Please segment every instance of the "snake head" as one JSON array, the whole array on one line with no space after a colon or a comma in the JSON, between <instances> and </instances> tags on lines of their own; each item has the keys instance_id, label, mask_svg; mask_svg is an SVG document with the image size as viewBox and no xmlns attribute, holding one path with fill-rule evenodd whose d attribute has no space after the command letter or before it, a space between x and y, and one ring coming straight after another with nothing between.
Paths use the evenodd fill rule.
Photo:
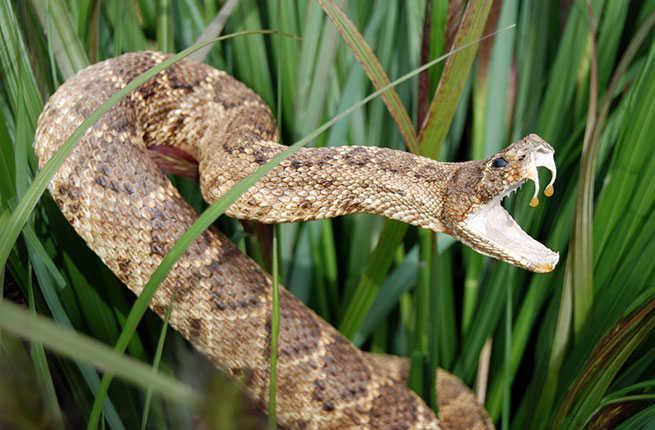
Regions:
<instances>
[{"instance_id":1,"label":"snake head","mask_svg":"<svg viewBox=\"0 0 655 430\"><path fill-rule=\"evenodd\" d=\"M520 188L527 180L535 182L535 189L530 205L534 207L538 204L539 182L537 167L545 167L551 171L551 180L544 192L546 196L552 196L556 171L553 148L537 135L531 134L485 160L466 163L453 175L448 187L446 203L444 207L444 218L451 235L481 253L516 265L528 270L541 273L552 271L558 262L559 254L551 250L525 233L512 217L501 205L503 199Z\"/></svg>"}]
</instances>

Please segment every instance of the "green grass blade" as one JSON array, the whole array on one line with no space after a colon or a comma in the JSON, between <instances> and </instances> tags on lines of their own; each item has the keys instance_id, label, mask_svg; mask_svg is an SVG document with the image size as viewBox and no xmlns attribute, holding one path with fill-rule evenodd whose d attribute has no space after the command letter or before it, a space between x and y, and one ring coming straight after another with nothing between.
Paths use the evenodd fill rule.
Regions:
<instances>
[{"instance_id":1,"label":"green grass blade","mask_svg":"<svg viewBox=\"0 0 655 430\"><path fill-rule=\"evenodd\" d=\"M255 35L248 38L237 38L232 41L232 45L240 52L245 53L234 58L235 72L239 74L240 79L262 97L270 106L275 102L271 70L265 48L265 42L263 36ZM234 19L228 22L228 27L234 31L261 29L262 18L258 8L254 6L254 0L242 0L235 8L233 15Z\"/></svg>"},{"instance_id":2,"label":"green grass blade","mask_svg":"<svg viewBox=\"0 0 655 430\"><path fill-rule=\"evenodd\" d=\"M607 85L610 79L613 69L612 65L616 59L620 42L620 38L616 37L616 29L624 27L629 7L629 3L621 2L615 2L609 1L603 12L602 20L599 24L598 33L598 87L601 92L605 89L610 89Z\"/></svg>"},{"instance_id":3,"label":"green grass blade","mask_svg":"<svg viewBox=\"0 0 655 430\"><path fill-rule=\"evenodd\" d=\"M592 415L596 407L602 399L611 381L634 350L655 328L655 301L654 299L619 323L598 345L587 362L584 369L573 383L562 402L554 420L553 425L559 428L566 423L568 428L580 428Z\"/></svg>"},{"instance_id":4,"label":"green grass blade","mask_svg":"<svg viewBox=\"0 0 655 430\"><path fill-rule=\"evenodd\" d=\"M328 322L331 318L331 312L330 308L332 303L329 303L325 269L322 264L323 260L322 249L320 244L321 240L321 229L322 221L308 223L307 233L311 253L313 280L307 287L311 286L312 292L317 302L317 310L320 316Z\"/></svg>"},{"instance_id":5,"label":"green grass blade","mask_svg":"<svg viewBox=\"0 0 655 430\"><path fill-rule=\"evenodd\" d=\"M587 120L583 144L583 152L580 167L580 176L578 184L575 221L573 235L570 243L571 255L567 269L570 273L573 296L574 315L573 313L574 334L576 343L591 309L593 301L593 213L596 157L600 140L596 130L597 124L598 91L597 87L598 77L597 64L596 31L593 14L590 9L589 38L592 46L591 53L590 84Z\"/></svg>"},{"instance_id":6,"label":"green grass blade","mask_svg":"<svg viewBox=\"0 0 655 430\"><path fill-rule=\"evenodd\" d=\"M174 27L179 29L182 28L186 30L178 31L175 36L177 46L192 46L205 28L205 24L199 2L191 0L180 0L171 3L172 9L171 15ZM146 1L149 3L154 3L150 0Z\"/></svg>"},{"instance_id":7,"label":"green grass blade","mask_svg":"<svg viewBox=\"0 0 655 430\"><path fill-rule=\"evenodd\" d=\"M600 252L610 245L610 233L623 218L622 213L625 208L631 207L631 199L634 195L623 191L635 188L641 178L637 172L644 168L643 164L649 161L640 156L647 153L645 147L648 130L632 127L625 127L619 143L619 148L631 142L638 142L633 151L624 150L611 161L609 180L603 189L598 199L594 230L594 234L598 239L597 250L595 254L597 265ZM641 70L642 75L639 79L636 87L631 94L628 118L645 119L650 118L650 105L645 101L654 89L652 85L648 85L652 72L652 55L650 55L647 62ZM655 12L649 16L640 29L639 37L635 37L636 42L630 50L637 50L655 23ZM620 248L629 242L629 237L619 238Z\"/></svg>"},{"instance_id":8,"label":"green grass blade","mask_svg":"<svg viewBox=\"0 0 655 430\"><path fill-rule=\"evenodd\" d=\"M438 157L440 149L449 129L461 94L466 80L461 77L468 75L477 51L477 43L481 37L492 2L488 0L482 0L475 2L470 2L465 10L463 19L455 38L454 47L473 45L473 49L468 49L450 57L446 62L440 81L419 135L419 143L422 154L430 158Z\"/></svg>"},{"instance_id":9,"label":"green grass blade","mask_svg":"<svg viewBox=\"0 0 655 430\"><path fill-rule=\"evenodd\" d=\"M56 63L54 52L53 44L50 38L48 38L47 45L48 53L48 57L50 65L50 70L52 82L54 87L56 88L60 86L60 83ZM52 15L50 9L49 2L46 7L46 13L44 26L47 34L53 32Z\"/></svg>"},{"instance_id":10,"label":"green grass blade","mask_svg":"<svg viewBox=\"0 0 655 430\"><path fill-rule=\"evenodd\" d=\"M574 96L577 77L576 72L580 69L582 62L587 59L584 54L588 38L589 30L588 26L589 22L585 0L578 0L572 4L556 57L553 63L549 75L554 78L549 80L549 84L545 93L539 114L537 131L542 137L551 142L560 142L564 137L562 124L567 123L567 116L571 116L572 112L569 107L573 105L572 100ZM592 9L599 12L604 1L600 0L591 1Z\"/></svg>"},{"instance_id":11,"label":"green grass blade","mask_svg":"<svg viewBox=\"0 0 655 430\"><path fill-rule=\"evenodd\" d=\"M298 225L299 231L295 238L295 248L292 254L289 271L287 278L287 288L297 297L304 302L308 302L311 295L312 278L314 269L311 264L311 245L308 225Z\"/></svg>"},{"instance_id":12,"label":"green grass blade","mask_svg":"<svg viewBox=\"0 0 655 430\"><path fill-rule=\"evenodd\" d=\"M309 2L306 7L303 26L301 50L298 66L296 92L296 107L295 114L298 125L298 129L294 131L296 135L302 135L305 128L300 129L308 116L308 106L311 102L316 103L316 99L310 99L310 93L315 62L315 57L318 51L319 38L323 27L322 20L322 12L320 7L317 2ZM309 124L306 129L311 129ZM305 28L307 31L305 35Z\"/></svg>"},{"instance_id":13,"label":"green grass blade","mask_svg":"<svg viewBox=\"0 0 655 430\"><path fill-rule=\"evenodd\" d=\"M273 430L277 428L276 413L277 362L278 344L280 322L279 299L279 271L277 233L274 228L273 239L273 259L272 266L273 270L272 275L273 280L272 287L271 333L270 354L269 400L268 403L268 427Z\"/></svg>"},{"instance_id":14,"label":"green grass blade","mask_svg":"<svg viewBox=\"0 0 655 430\"><path fill-rule=\"evenodd\" d=\"M173 305L172 303L168 308L165 315L159 339L158 339L156 351L152 366L153 372L157 372L159 368L164 345L168 331L169 321L170 315L172 311ZM141 426L141 430L146 430L148 421L153 391L152 387L148 387L144 404Z\"/></svg>"},{"instance_id":15,"label":"green grass blade","mask_svg":"<svg viewBox=\"0 0 655 430\"><path fill-rule=\"evenodd\" d=\"M511 371L512 327L513 313L512 282L507 282L506 287L505 318L505 323L503 361L503 370L505 375L509 375ZM503 400L502 423L503 430L508 430L510 425L511 403L511 378L505 376L503 387Z\"/></svg>"},{"instance_id":16,"label":"green grass blade","mask_svg":"<svg viewBox=\"0 0 655 430\"><path fill-rule=\"evenodd\" d=\"M615 400L621 398L631 392L636 391L640 391L647 388L655 387L655 379L650 379L624 388L611 393L606 396L606 401Z\"/></svg>"},{"instance_id":17,"label":"green grass blade","mask_svg":"<svg viewBox=\"0 0 655 430\"><path fill-rule=\"evenodd\" d=\"M334 240L334 235L331 221L327 220L319 225L321 226L320 234L320 252L327 291L329 302L332 307L336 308L338 305L338 273L336 252Z\"/></svg>"},{"instance_id":18,"label":"green grass blade","mask_svg":"<svg viewBox=\"0 0 655 430\"><path fill-rule=\"evenodd\" d=\"M219 36L232 12L240 0L227 0L219 12L209 25L205 27L205 29L199 38L197 39L196 44L199 44L211 40L213 40ZM190 55L190 58L197 60L195 61L203 62L213 47L209 45L202 48Z\"/></svg>"},{"instance_id":19,"label":"green grass blade","mask_svg":"<svg viewBox=\"0 0 655 430\"><path fill-rule=\"evenodd\" d=\"M344 12L331 0L318 0L320 4L356 57L361 64L372 83L378 89L388 84L390 80L379 61L366 41ZM390 90L385 93L382 98L392 116L396 122L407 146L411 152L418 153L418 146L413 124L396 91Z\"/></svg>"},{"instance_id":20,"label":"green grass blade","mask_svg":"<svg viewBox=\"0 0 655 430\"><path fill-rule=\"evenodd\" d=\"M47 304L49 309L57 323L71 330L73 329L73 325L67 313L72 313L70 306L64 307L56 291L55 284L49 272L46 268L45 261L41 259L39 248L32 246L28 239L28 248L35 270L35 274L39 284L40 290ZM82 362L76 363L83 378L92 393L96 393L100 384L100 379L93 369ZM114 429L125 429L116 410L114 403L108 398L102 405L103 411L110 425ZM94 316L99 316L99 310L94 308ZM29 231L28 227L23 231Z\"/></svg>"},{"instance_id":21,"label":"green grass blade","mask_svg":"<svg viewBox=\"0 0 655 430\"><path fill-rule=\"evenodd\" d=\"M20 199L25 193L32 179L32 168L30 165L29 158L32 153L30 144L33 139L34 132L30 125L25 100L21 100L17 110L15 119L16 127L14 147L15 183L16 191L16 196ZM18 88L21 93L23 92L23 80L18 83ZM23 70L21 70L21 76L26 79L29 75Z\"/></svg>"},{"instance_id":22,"label":"green grass blade","mask_svg":"<svg viewBox=\"0 0 655 430\"><path fill-rule=\"evenodd\" d=\"M352 340L355 345L360 347L373 332L378 327L385 321L392 309L399 301L401 295L410 291L415 285L417 280L418 262L418 246L414 246L405 256L401 264L396 267L386 279L376 297L374 302L369 311L358 332L354 335Z\"/></svg>"},{"instance_id":23,"label":"green grass blade","mask_svg":"<svg viewBox=\"0 0 655 430\"><path fill-rule=\"evenodd\" d=\"M50 320L41 316L31 314L18 306L7 301L0 301L0 313L4 316L0 321L0 327L15 335L36 343L42 344L47 348L70 359L90 364L96 367L117 375L145 389L151 387L156 394L172 401L187 405L192 405L198 401L198 395L188 386L168 377L156 373L149 367L129 357L125 357L96 341L73 331L55 324Z\"/></svg>"},{"instance_id":24,"label":"green grass blade","mask_svg":"<svg viewBox=\"0 0 655 430\"><path fill-rule=\"evenodd\" d=\"M145 28L152 29L156 26L156 16L157 12L156 7L156 3L151 0L137 0L136 2L139 11L139 15L143 21L143 25Z\"/></svg>"},{"instance_id":25,"label":"green grass blade","mask_svg":"<svg viewBox=\"0 0 655 430\"><path fill-rule=\"evenodd\" d=\"M140 51L146 49L146 40L142 30L138 24L139 20L134 1L118 0L105 0L101 2L101 6L104 10L113 31L113 56L119 55L125 52Z\"/></svg>"},{"instance_id":26,"label":"green grass blade","mask_svg":"<svg viewBox=\"0 0 655 430\"><path fill-rule=\"evenodd\" d=\"M68 10L65 0L33 0L35 8L42 26L51 29L48 40L52 45L53 55L65 80L70 77L80 70L89 65L89 61L82 45L74 31L75 27Z\"/></svg>"},{"instance_id":27,"label":"green grass blade","mask_svg":"<svg viewBox=\"0 0 655 430\"><path fill-rule=\"evenodd\" d=\"M28 51L20 31L20 27L13 10L10 0L0 0L0 40L0 63L4 87L13 111L17 113L19 105L24 100L30 122L31 128L35 128L38 116L43 104L36 80L27 55ZM20 85L23 91L17 91Z\"/></svg>"},{"instance_id":28,"label":"green grass blade","mask_svg":"<svg viewBox=\"0 0 655 430\"><path fill-rule=\"evenodd\" d=\"M170 12L171 8L169 0L157 0L157 43L160 51L165 52L173 52L173 43L172 24ZM210 39L213 39L219 35L217 34Z\"/></svg>"},{"instance_id":29,"label":"green grass blade","mask_svg":"<svg viewBox=\"0 0 655 430\"><path fill-rule=\"evenodd\" d=\"M566 349L568 345L573 317L573 296L571 275L566 273L562 289L556 328L547 371L547 377L542 386L539 402L547 407L538 409L532 422L543 427L551 413L551 406L555 399L559 375L566 353Z\"/></svg>"},{"instance_id":30,"label":"green grass blade","mask_svg":"<svg viewBox=\"0 0 655 430\"><path fill-rule=\"evenodd\" d=\"M435 304L437 295L433 280L433 255L435 243L435 234L427 230L419 230L420 257L418 283L415 295L416 319L411 357L416 357L411 363L409 381L410 388L420 395L438 415L436 392L436 375L438 352L438 343L435 335L437 331L435 325L437 320L435 316L436 308Z\"/></svg>"},{"instance_id":31,"label":"green grass blade","mask_svg":"<svg viewBox=\"0 0 655 430\"><path fill-rule=\"evenodd\" d=\"M34 253L37 259L43 262L44 265L52 277L56 285L60 288L64 288L66 285L66 281L54 262L41 242L38 238L31 225L30 224L26 224L23 230L23 236L28 245Z\"/></svg>"},{"instance_id":32,"label":"green grass blade","mask_svg":"<svg viewBox=\"0 0 655 430\"><path fill-rule=\"evenodd\" d=\"M383 279L392 262L393 256L403 237L408 228L406 224L390 221L385 221L380 240L375 249L368 260L366 268L347 307L338 329L345 337L352 339L360 329L377 295Z\"/></svg>"},{"instance_id":33,"label":"green grass blade","mask_svg":"<svg viewBox=\"0 0 655 430\"><path fill-rule=\"evenodd\" d=\"M46 407L50 415L54 420L56 428L63 428L62 421L62 414L55 390L46 355L42 344L38 343L31 343L31 354L36 370L37 379L41 390L44 391L44 395L46 402ZM32 286L31 266L28 265L28 306L33 315L36 315L36 309L33 285Z\"/></svg>"},{"instance_id":34,"label":"green grass blade","mask_svg":"<svg viewBox=\"0 0 655 430\"><path fill-rule=\"evenodd\" d=\"M435 291L437 303L435 316L437 328L434 338L438 343L438 358L440 366L447 369L452 367L456 355L458 343L458 337L452 334L457 333L456 316L457 308L455 304L455 294L453 282L453 265L452 252L442 245L437 241L436 251L433 257L433 272L436 272L434 277L436 286Z\"/></svg>"},{"instance_id":35,"label":"green grass blade","mask_svg":"<svg viewBox=\"0 0 655 430\"><path fill-rule=\"evenodd\" d=\"M308 25L303 31L303 37L307 37L303 42L299 69L299 88L297 95L296 123L298 127L294 131L294 136L303 136L320 124L325 115L327 97L329 93L330 71L334 66L335 59L338 46L338 34L334 26L323 24L320 6L315 2L310 2L307 13ZM320 44L312 34L321 35ZM312 49L311 53L306 51Z\"/></svg>"},{"instance_id":36,"label":"green grass blade","mask_svg":"<svg viewBox=\"0 0 655 430\"><path fill-rule=\"evenodd\" d=\"M300 42L287 38L283 39L275 38L272 41L274 57L278 63L276 68L277 72L276 79L284 90L284 95L281 99L282 108L277 111L281 116L277 126L293 131L294 106L296 102L296 89ZM267 0L269 15L271 22L271 27L290 34L300 34L297 3L293 0ZM282 9L278 16L277 10L278 6Z\"/></svg>"},{"instance_id":37,"label":"green grass blade","mask_svg":"<svg viewBox=\"0 0 655 430\"><path fill-rule=\"evenodd\" d=\"M92 24L92 7L96 6L95 0L80 0L77 6L79 6L70 13L76 24L76 32L81 40L92 40L94 36L90 36L90 27Z\"/></svg>"},{"instance_id":38,"label":"green grass blade","mask_svg":"<svg viewBox=\"0 0 655 430\"><path fill-rule=\"evenodd\" d=\"M651 405L639 412L620 424L615 430L629 430L642 429L644 430L650 428L655 420L655 405Z\"/></svg>"},{"instance_id":39,"label":"green grass blade","mask_svg":"<svg viewBox=\"0 0 655 430\"><path fill-rule=\"evenodd\" d=\"M514 112L511 139L516 140L528 133L534 125L537 117L540 112L543 93L542 83L547 70L545 70L547 58L543 54L548 47L550 22L549 9L550 4L537 0L529 0L522 2L517 31L516 58L518 77Z\"/></svg>"},{"instance_id":40,"label":"green grass blade","mask_svg":"<svg viewBox=\"0 0 655 430\"><path fill-rule=\"evenodd\" d=\"M16 184L15 156L13 144L9 135L9 131L7 125L4 121L0 121L0 208L9 208L9 201L13 201L16 197Z\"/></svg>"},{"instance_id":41,"label":"green grass blade","mask_svg":"<svg viewBox=\"0 0 655 430\"><path fill-rule=\"evenodd\" d=\"M488 68L487 82L494 83L488 87L487 95L486 110L484 122L484 148L480 154L475 154L475 158L481 158L498 151L505 146L507 139L507 117L512 108L512 101L509 101L508 93L509 89L516 31L509 31L498 34L494 41ZM516 24L519 4L517 0L503 2L500 16L497 27L499 30Z\"/></svg>"}]
</instances>

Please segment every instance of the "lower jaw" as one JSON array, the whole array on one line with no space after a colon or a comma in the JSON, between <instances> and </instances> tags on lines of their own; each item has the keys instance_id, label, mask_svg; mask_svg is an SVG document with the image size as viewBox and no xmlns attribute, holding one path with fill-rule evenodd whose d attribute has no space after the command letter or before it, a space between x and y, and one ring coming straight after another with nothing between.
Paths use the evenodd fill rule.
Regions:
<instances>
[{"instance_id":1,"label":"lower jaw","mask_svg":"<svg viewBox=\"0 0 655 430\"><path fill-rule=\"evenodd\" d=\"M453 232L453 236L478 252L482 254L536 273L547 273L553 271L559 260L559 255L532 238L524 232L508 213L499 204L485 208L468 218L468 224L459 227Z\"/></svg>"}]
</instances>

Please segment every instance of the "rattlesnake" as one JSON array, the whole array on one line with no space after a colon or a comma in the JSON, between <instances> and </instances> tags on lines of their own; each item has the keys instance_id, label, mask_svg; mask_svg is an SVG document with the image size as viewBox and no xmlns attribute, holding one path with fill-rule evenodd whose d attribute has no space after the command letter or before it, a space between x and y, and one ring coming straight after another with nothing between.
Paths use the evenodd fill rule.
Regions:
<instances>
[{"instance_id":1,"label":"rattlesnake","mask_svg":"<svg viewBox=\"0 0 655 430\"><path fill-rule=\"evenodd\" d=\"M166 252L197 217L195 212L181 197L150 156L147 148L164 146L197 160L202 194L209 203L283 149L270 110L254 92L224 72L186 59L162 72L124 98L89 129L52 180L48 188L66 218L112 271L138 295ZM300 150L269 173L227 210L227 215L269 223L327 218L349 213L370 212L450 234L483 253L534 271L552 271L558 255L527 236L500 206L500 200L528 179L538 180L535 167L543 164L554 172L553 148L532 134L487 160L461 163L441 163L399 151L368 147L309 148ZM405 386L406 361L363 353L283 288L280 293L280 314L277 410L279 425L286 428L439 428L439 422L431 410ZM218 231L205 231L176 264L153 298L151 308L161 316L175 298L170 324L219 367L243 381L250 396L265 406L268 391L271 300L271 278ZM143 52L122 55L84 69L57 90L41 114L34 147L41 167L91 111L138 75L166 58L163 53ZM442 371L439 380L442 423L449 428L491 428L485 411L458 380Z\"/></svg>"}]
</instances>

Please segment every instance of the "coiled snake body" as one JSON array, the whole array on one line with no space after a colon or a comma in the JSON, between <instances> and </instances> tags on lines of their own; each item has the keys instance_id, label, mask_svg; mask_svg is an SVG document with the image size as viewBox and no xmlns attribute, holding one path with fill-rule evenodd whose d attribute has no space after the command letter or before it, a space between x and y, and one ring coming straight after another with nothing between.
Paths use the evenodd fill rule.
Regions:
<instances>
[{"instance_id":1,"label":"coiled snake body","mask_svg":"<svg viewBox=\"0 0 655 430\"><path fill-rule=\"evenodd\" d=\"M196 218L195 212L181 197L148 154L150 146L166 146L190 155L198 162L200 186L206 201L211 202L282 149L270 111L256 94L225 73L191 61L182 61L161 73L123 99L90 128L50 183L50 191L68 221L124 284L138 294L167 251ZM375 213L450 234L482 252L535 271L551 271L558 256L511 225L499 204L501 198L535 175L538 164L549 167L553 149L533 134L488 160L463 163L440 163L401 152L378 148L348 147L302 150L279 165L228 209L227 215L269 223L324 218L355 212ZM404 385L407 364L398 358L367 355L350 344L333 328L283 289L280 296L281 314L278 373L278 419L281 426L289 428L436 428L440 425L431 410ZM271 296L271 278L219 232L206 231L176 264L155 295L150 307L161 316L174 298L171 325L219 367L243 380L251 396L265 405L268 390ZM34 147L42 166L86 116L133 78L166 58L163 54L146 52L128 54L90 66L65 83L50 99L40 119ZM439 380L442 426L453 428L485 428L492 425L469 391L453 377L441 371ZM497 228L509 229L508 239L497 238ZM487 226L487 220L507 222L506 226Z\"/></svg>"}]
</instances>

